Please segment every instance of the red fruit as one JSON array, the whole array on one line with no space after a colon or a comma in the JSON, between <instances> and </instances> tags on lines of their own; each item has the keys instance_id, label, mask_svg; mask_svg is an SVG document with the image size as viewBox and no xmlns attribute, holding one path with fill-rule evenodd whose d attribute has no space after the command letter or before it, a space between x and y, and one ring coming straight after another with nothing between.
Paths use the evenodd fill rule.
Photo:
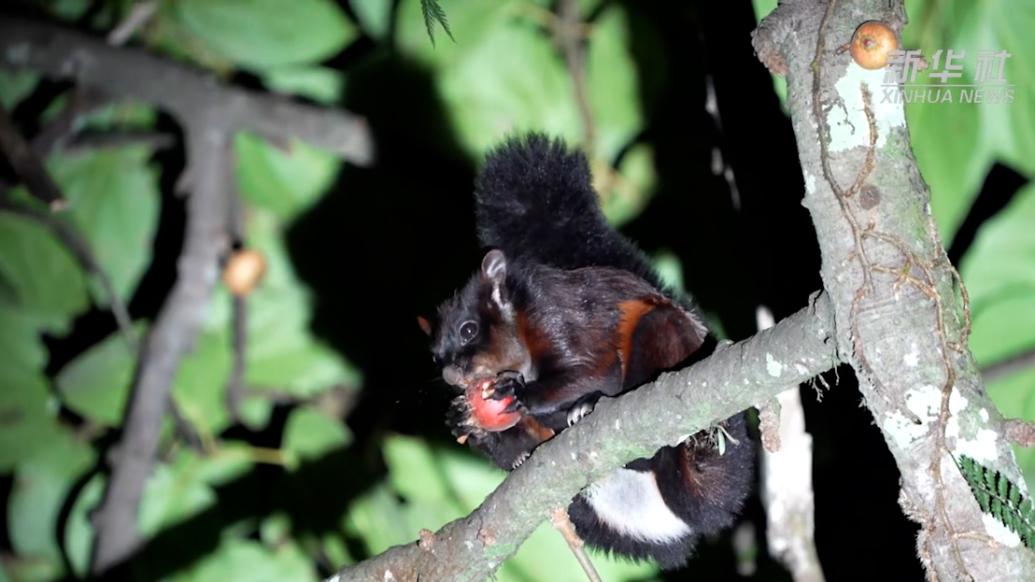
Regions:
<instances>
[{"instance_id":1,"label":"red fruit","mask_svg":"<svg viewBox=\"0 0 1035 582\"><path fill-rule=\"evenodd\" d=\"M889 26L879 21L867 21L860 25L853 35L850 50L853 59L863 68L872 70L881 68L887 65L892 52L897 49L898 43L895 33Z\"/></svg>"},{"instance_id":2,"label":"red fruit","mask_svg":"<svg viewBox=\"0 0 1035 582\"><path fill-rule=\"evenodd\" d=\"M483 396L493 381L491 378L474 383L466 389L466 395L471 413L471 420L481 429L491 432L498 432L506 430L514 426L520 419L522 415L518 412L506 412L505 410L514 400L513 395L500 399L490 399Z\"/></svg>"}]
</instances>

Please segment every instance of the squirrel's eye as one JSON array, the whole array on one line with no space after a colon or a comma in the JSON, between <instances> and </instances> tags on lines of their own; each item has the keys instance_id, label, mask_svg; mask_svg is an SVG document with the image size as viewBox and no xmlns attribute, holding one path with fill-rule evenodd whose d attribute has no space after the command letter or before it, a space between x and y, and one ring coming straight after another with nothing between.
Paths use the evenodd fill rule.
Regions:
<instances>
[{"instance_id":1,"label":"squirrel's eye","mask_svg":"<svg viewBox=\"0 0 1035 582\"><path fill-rule=\"evenodd\" d=\"M459 328L459 335L462 342L466 344L478 334L478 324L474 321L465 321Z\"/></svg>"}]
</instances>

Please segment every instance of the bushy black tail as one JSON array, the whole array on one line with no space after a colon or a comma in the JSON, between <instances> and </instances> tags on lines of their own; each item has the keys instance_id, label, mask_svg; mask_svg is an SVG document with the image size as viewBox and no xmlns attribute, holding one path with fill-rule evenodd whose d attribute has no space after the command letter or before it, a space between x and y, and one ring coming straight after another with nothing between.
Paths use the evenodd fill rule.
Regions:
<instances>
[{"instance_id":1,"label":"bushy black tail","mask_svg":"<svg viewBox=\"0 0 1035 582\"><path fill-rule=\"evenodd\" d=\"M641 251L614 230L607 222L599 207L598 197L592 186L589 166L582 152L571 150L560 140L552 140L540 133L509 138L489 153L476 185L476 217L480 241L486 247L500 248L509 256L568 269L590 266L609 266L634 272L658 288L663 288L660 280Z\"/></svg>"}]
</instances>

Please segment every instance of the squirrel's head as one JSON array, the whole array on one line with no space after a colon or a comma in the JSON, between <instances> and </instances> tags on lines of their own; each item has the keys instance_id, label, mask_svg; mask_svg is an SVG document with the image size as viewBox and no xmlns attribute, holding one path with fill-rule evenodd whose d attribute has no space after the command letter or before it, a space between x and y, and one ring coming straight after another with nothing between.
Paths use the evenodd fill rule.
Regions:
<instances>
[{"instance_id":1,"label":"squirrel's head","mask_svg":"<svg viewBox=\"0 0 1035 582\"><path fill-rule=\"evenodd\" d=\"M527 374L531 365L528 351L522 340L521 322L514 305L512 289L508 287L508 261L502 251L492 249L484 256L480 269L461 290L439 307L436 325L432 326L426 319L420 325L431 338L431 349L436 365L440 367L444 381L453 386L464 388L479 380L496 377L501 371L512 370Z\"/></svg>"}]
</instances>

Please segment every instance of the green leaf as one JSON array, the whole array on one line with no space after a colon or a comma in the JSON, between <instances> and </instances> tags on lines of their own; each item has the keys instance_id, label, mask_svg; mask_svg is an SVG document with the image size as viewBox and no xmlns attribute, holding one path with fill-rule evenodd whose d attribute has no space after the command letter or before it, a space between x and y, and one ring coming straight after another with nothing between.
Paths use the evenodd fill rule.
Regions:
<instances>
[{"instance_id":1,"label":"green leaf","mask_svg":"<svg viewBox=\"0 0 1035 582\"><path fill-rule=\"evenodd\" d=\"M548 523L544 523L523 543L517 553L503 564L499 572L499 580L509 582L536 580L581 580L585 578L581 569L561 535ZM637 564L623 558L617 558L589 549L590 557L602 580L629 581L641 581L654 580L658 570L656 566L648 563Z\"/></svg>"},{"instance_id":2,"label":"green leaf","mask_svg":"<svg viewBox=\"0 0 1035 582\"><path fill-rule=\"evenodd\" d=\"M601 168L599 164L593 169L598 173L605 172L605 177L595 177L594 181L601 195L602 209L611 224L617 226L622 225L640 214L650 201L656 179L652 147L645 144L636 144L622 156L617 172L608 167Z\"/></svg>"},{"instance_id":3,"label":"green leaf","mask_svg":"<svg viewBox=\"0 0 1035 582\"><path fill-rule=\"evenodd\" d=\"M157 226L159 198L158 173L147 163L151 153L144 147L127 147L83 154L52 157L49 166L56 180L69 200L69 214L74 224L90 245L95 257L111 279L117 292L127 301L151 259L153 240ZM99 305L108 305L108 298L103 292L94 293Z\"/></svg>"},{"instance_id":4,"label":"green leaf","mask_svg":"<svg viewBox=\"0 0 1035 582\"><path fill-rule=\"evenodd\" d=\"M959 37L961 45L974 50L975 59L978 51L1007 51L1010 55L1005 61L1004 77L1007 83L1014 85L1012 103L985 102L980 105L982 128L996 154L1013 166L1022 168L1029 174L1035 173L1035 73L1030 66L1035 58L1035 39L1029 34L1035 24L1035 3L991 1L977 4L979 10L966 21L974 28L965 28Z\"/></svg>"},{"instance_id":5,"label":"green leaf","mask_svg":"<svg viewBox=\"0 0 1035 582\"><path fill-rule=\"evenodd\" d=\"M207 582L219 580L246 580L250 582L280 582L284 581L303 582L318 579L310 561L294 544L284 544L274 549L267 548L255 541L231 538L225 538L220 546L212 553L185 571L164 580L168 582Z\"/></svg>"},{"instance_id":6,"label":"green leaf","mask_svg":"<svg viewBox=\"0 0 1035 582\"><path fill-rule=\"evenodd\" d=\"M363 540L365 548L372 554L380 553L392 546L412 541L417 530L411 529L406 509L387 485L379 484L372 487L357 498L351 505L343 520L343 529L352 536Z\"/></svg>"},{"instance_id":7,"label":"green leaf","mask_svg":"<svg viewBox=\"0 0 1035 582\"><path fill-rule=\"evenodd\" d=\"M86 578L95 532L90 517L102 500L106 484L106 480L102 475L98 474L93 476L80 492L73 505L64 534L65 545L73 573L80 578Z\"/></svg>"},{"instance_id":8,"label":"green leaf","mask_svg":"<svg viewBox=\"0 0 1035 582\"><path fill-rule=\"evenodd\" d=\"M130 390L136 359L122 334L115 333L82 353L63 368L56 377L56 383L64 404L77 413L101 425L114 427L120 425ZM144 326L137 326L139 336Z\"/></svg>"},{"instance_id":9,"label":"green leaf","mask_svg":"<svg viewBox=\"0 0 1035 582\"><path fill-rule=\"evenodd\" d=\"M47 359L47 352L39 336L37 328L38 323L35 319L8 306L0 306L0 368L16 367L20 369L37 371L41 370Z\"/></svg>"},{"instance_id":10,"label":"green leaf","mask_svg":"<svg viewBox=\"0 0 1035 582\"><path fill-rule=\"evenodd\" d=\"M942 239L948 244L967 214L992 163L992 155L980 126L979 111L974 106L959 104L914 103L907 104L906 110L912 146L918 166L931 190L931 205Z\"/></svg>"},{"instance_id":11,"label":"green leaf","mask_svg":"<svg viewBox=\"0 0 1035 582\"><path fill-rule=\"evenodd\" d=\"M510 133L535 129L578 143L582 135L582 128L574 101L570 77L548 36L540 32L528 22L497 17L495 27L482 36L478 45L467 47L464 56L443 69L439 77L439 88L462 142L472 152L482 153ZM458 44L464 40L458 36Z\"/></svg>"},{"instance_id":12,"label":"green leaf","mask_svg":"<svg viewBox=\"0 0 1035 582\"><path fill-rule=\"evenodd\" d=\"M986 365L1035 345L1035 229L1030 228L1035 222L1035 185L1029 185L1017 193L1009 205L982 225L971 248L963 258L961 273L970 295L973 320L971 347L979 364Z\"/></svg>"},{"instance_id":13,"label":"green leaf","mask_svg":"<svg viewBox=\"0 0 1035 582\"><path fill-rule=\"evenodd\" d=\"M987 390L991 399L1003 415L1007 417L1030 419L1035 419L1035 367L1030 367L1024 370L988 383ZM1014 445L1013 449L1019 466L1031 491L1035 487L1035 448L1029 448Z\"/></svg>"},{"instance_id":14,"label":"green leaf","mask_svg":"<svg viewBox=\"0 0 1035 582\"><path fill-rule=\"evenodd\" d=\"M607 161L613 160L622 148L626 146L642 125L642 121L637 69L631 51L630 25L624 7L612 3L594 23L586 57L586 90L596 132L596 155ZM574 99L572 92L568 99Z\"/></svg>"},{"instance_id":15,"label":"green leaf","mask_svg":"<svg viewBox=\"0 0 1035 582\"><path fill-rule=\"evenodd\" d=\"M242 132L235 140L237 182L241 193L247 201L272 212L282 219L288 220L313 204L323 195L336 177L340 162L328 154L297 141L292 142L289 152L278 150L260 138Z\"/></svg>"},{"instance_id":16,"label":"green leaf","mask_svg":"<svg viewBox=\"0 0 1035 582\"><path fill-rule=\"evenodd\" d=\"M39 371L22 366L0 366L0 418L0 470L7 471L17 463L33 459L43 450L47 448L54 432L54 420L56 409L52 404L46 381Z\"/></svg>"},{"instance_id":17,"label":"green leaf","mask_svg":"<svg viewBox=\"0 0 1035 582\"><path fill-rule=\"evenodd\" d=\"M181 412L196 430L203 435L216 435L231 424L226 402L226 386L231 368L231 355L228 336L224 333L210 331L202 333L193 351L184 358L176 374L172 389L173 397Z\"/></svg>"},{"instance_id":18,"label":"green leaf","mask_svg":"<svg viewBox=\"0 0 1035 582\"><path fill-rule=\"evenodd\" d=\"M46 228L31 220L0 211L0 307L6 306L38 320L45 329L55 333L62 333L67 327L69 319L87 307L88 299L83 275L75 259Z\"/></svg>"},{"instance_id":19,"label":"green leaf","mask_svg":"<svg viewBox=\"0 0 1035 582\"><path fill-rule=\"evenodd\" d=\"M264 83L270 90L281 93L306 97L320 103L330 104L340 101L344 87L344 79L341 73L335 70L323 67L311 66L298 66L296 67L280 67L267 71L263 77Z\"/></svg>"},{"instance_id":20,"label":"green leaf","mask_svg":"<svg viewBox=\"0 0 1035 582\"><path fill-rule=\"evenodd\" d=\"M420 0L421 8L429 39L434 45L434 32L435 24L438 23L450 38L453 39L449 26L446 14L442 8L438 0Z\"/></svg>"},{"instance_id":21,"label":"green leaf","mask_svg":"<svg viewBox=\"0 0 1035 582\"><path fill-rule=\"evenodd\" d=\"M201 478L202 460L192 453L185 452L178 455L172 464L157 464L146 485L141 503L139 519L140 529L145 535L152 535L163 529L182 521L215 504L216 500L215 492Z\"/></svg>"},{"instance_id":22,"label":"green leaf","mask_svg":"<svg viewBox=\"0 0 1035 582\"><path fill-rule=\"evenodd\" d=\"M159 463L148 480L141 505L139 520L141 531L150 535L190 518L216 504L216 495L213 488L237 478L253 466L246 444L231 441L220 445L209 453L203 456L192 450L180 449L168 463Z\"/></svg>"},{"instance_id":23,"label":"green leaf","mask_svg":"<svg viewBox=\"0 0 1035 582\"><path fill-rule=\"evenodd\" d=\"M183 26L210 47L247 68L262 69L279 66L317 62L337 53L356 37L356 29L337 6L329 0L292 0L289 7L279 0L180 0L175 3L176 15Z\"/></svg>"},{"instance_id":24,"label":"green leaf","mask_svg":"<svg viewBox=\"0 0 1035 582\"><path fill-rule=\"evenodd\" d=\"M46 446L39 448L33 456L20 462L17 468L12 491L8 503L8 523L13 548L20 556L60 563L60 553L55 535L58 516L72 485L94 462L94 452L89 445L76 437L67 429L51 422L49 432L45 437Z\"/></svg>"},{"instance_id":25,"label":"green leaf","mask_svg":"<svg viewBox=\"0 0 1035 582\"><path fill-rule=\"evenodd\" d=\"M500 0L493 2L454 2L450 4L449 19L455 32L454 42L433 45L428 40L427 31L420 0L404 0L398 3L397 28L395 40L402 52L425 63L445 70L466 58L489 36L495 33L495 29L500 22L510 18L520 9L519 2L512 0Z\"/></svg>"},{"instance_id":26,"label":"green leaf","mask_svg":"<svg viewBox=\"0 0 1035 582\"><path fill-rule=\"evenodd\" d=\"M340 419L333 418L315 409L308 407L295 408L285 425L282 449L295 455L297 459L303 460L319 458L331 450L346 446L351 440L351 435Z\"/></svg>"},{"instance_id":27,"label":"green leaf","mask_svg":"<svg viewBox=\"0 0 1035 582\"><path fill-rule=\"evenodd\" d=\"M389 31L391 22L392 0L351 0L350 5L358 20L361 27L367 35L378 40L383 40Z\"/></svg>"},{"instance_id":28,"label":"green leaf","mask_svg":"<svg viewBox=\"0 0 1035 582\"><path fill-rule=\"evenodd\" d=\"M246 383L250 386L279 389L301 397L307 397L336 386L357 387L361 382L360 373L335 352L314 338L309 328L312 307L308 292L295 275L282 239L283 234L276 222L256 212L248 226L248 238L251 246L261 251L268 261L267 275L263 283L248 299L248 333Z\"/></svg>"},{"instance_id":29,"label":"green leaf","mask_svg":"<svg viewBox=\"0 0 1035 582\"><path fill-rule=\"evenodd\" d=\"M10 111L23 99L31 93L35 88L40 78L39 74L32 71L22 70L17 71L4 69L0 69L0 104L5 110Z\"/></svg>"},{"instance_id":30,"label":"green leaf","mask_svg":"<svg viewBox=\"0 0 1035 582\"><path fill-rule=\"evenodd\" d=\"M962 260L961 273L970 295L973 327L970 339L970 347L979 365L986 366L1031 349L1035 344L1035 232L1030 226L1035 223L1035 185L1029 185L1017 193L1009 205L982 225L972 246ZM1029 367L989 383L987 387L990 396L1004 416L1029 419L1035 418L1035 367ZM1015 447L1015 454L1027 482L1035 487L1035 450Z\"/></svg>"},{"instance_id":31,"label":"green leaf","mask_svg":"<svg viewBox=\"0 0 1035 582\"><path fill-rule=\"evenodd\" d=\"M968 483L983 512L987 513L1016 533L1026 545L1030 546L1035 536L1035 524L1031 522L1030 503L1020 492L1016 484L999 471L982 465L970 457L961 456L958 463L961 472Z\"/></svg>"}]
</instances>

